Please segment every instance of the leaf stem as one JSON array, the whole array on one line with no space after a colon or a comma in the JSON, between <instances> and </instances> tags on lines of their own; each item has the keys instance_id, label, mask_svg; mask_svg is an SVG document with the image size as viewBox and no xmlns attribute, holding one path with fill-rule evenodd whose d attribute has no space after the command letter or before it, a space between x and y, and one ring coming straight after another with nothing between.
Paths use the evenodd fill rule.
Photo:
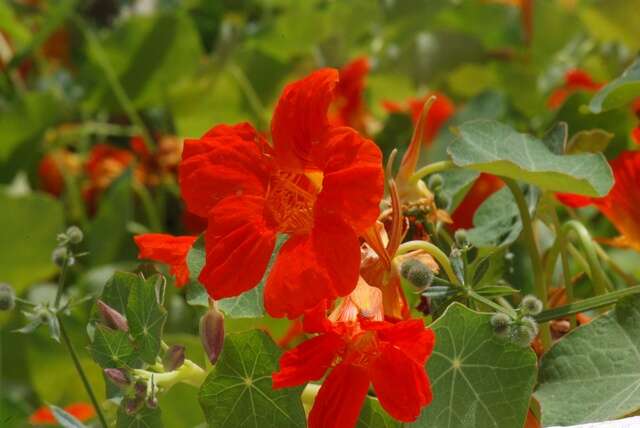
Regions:
<instances>
[{"instance_id":1,"label":"leaf stem","mask_svg":"<svg viewBox=\"0 0 640 428\"><path fill-rule=\"evenodd\" d=\"M576 220L570 220L562 226L563 235L568 237L570 232L574 232L576 234L586 256L591 272L591 278L593 282L595 294L600 295L606 294L607 290L607 284L608 280L602 269L590 234L583 224Z\"/></svg>"},{"instance_id":2,"label":"leaf stem","mask_svg":"<svg viewBox=\"0 0 640 428\"><path fill-rule=\"evenodd\" d=\"M150 194L147 188L141 183L137 182L134 177L134 181L132 186L134 190L140 199L145 215L147 219L149 228L154 232L162 232L162 226L160 217L154 204Z\"/></svg>"},{"instance_id":3,"label":"leaf stem","mask_svg":"<svg viewBox=\"0 0 640 428\"><path fill-rule=\"evenodd\" d=\"M251 108L254 112L258 121L258 128L263 129L268 122L266 115L266 109L250 81L242 69L234 63L230 63L227 67L231 75L236 81L242 92L245 96Z\"/></svg>"},{"instance_id":4,"label":"leaf stem","mask_svg":"<svg viewBox=\"0 0 640 428\"><path fill-rule=\"evenodd\" d=\"M449 160L431 163L419 169L413 173L409 179L409 183L416 183L422 178L432 174L454 168L455 164Z\"/></svg>"},{"instance_id":5,"label":"leaf stem","mask_svg":"<svg viewBox=\"0 0 640 428\"><path fill-rule=\"evenodd\" d=\"M534 277L534 290L536 295L542 301L544 309L548 307L548 297L546 285L544 279L544 271L540 254L533 231L532 220L522 191L517 183L512 179L505 177L501 177L512 193L518 208L522 225L522 235L527 246L531 261ZM540 324L540 336L542 344L544 350L547 350L551 344L551 336L549 326L545 324Z\"/></svg>"},{"instance_id":6,"label":"leaf stem","mask_svg":"<svg viewBox=\"0 0 640 428\"><path fill-rule=\"evenodd\" d=\"M83 383L85 389L91 400L101 424L105 428L109 427L99 405L96 397L85 373L81 365L76 352L68 336L61 316L56 314L60 328L62 339L73 361L75 367Z\"/></svg>"}]
</instances>

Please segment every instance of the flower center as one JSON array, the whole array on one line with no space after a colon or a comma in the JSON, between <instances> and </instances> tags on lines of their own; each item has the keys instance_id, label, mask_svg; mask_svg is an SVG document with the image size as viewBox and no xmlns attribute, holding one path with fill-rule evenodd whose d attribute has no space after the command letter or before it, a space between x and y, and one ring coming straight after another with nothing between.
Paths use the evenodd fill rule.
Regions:
<instances>
[{"instance_id":1,"label":"flower center","mask_svg":"<svg viewBox=\"0 0 640 428\"><path fill-rule=\"evenodd\" d=\"M301 173L286 171L278 171L271 176L266 199L267 210L278 231L282 233L303 234L309 233L313 225L313 212L315 203L322 184L322 173L318 171L313 171Z\"/></svg>"}]
</instances>

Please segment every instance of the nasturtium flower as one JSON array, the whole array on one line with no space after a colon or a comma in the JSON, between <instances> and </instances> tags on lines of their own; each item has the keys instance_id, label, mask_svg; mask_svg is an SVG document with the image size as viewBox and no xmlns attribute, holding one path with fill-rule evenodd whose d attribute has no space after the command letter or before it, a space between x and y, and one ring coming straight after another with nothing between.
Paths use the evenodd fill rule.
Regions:
<instances>
[{"instance_id":1,"label":"nasturtium flower","mask_svg":"<svg viewBox=\"0 0 640 428\"><path fill-rule=\"evenodd\" d=\"M570 95L578 91L594 92L600 89L604 84L597 82L596 83L586 71L579 69L571 69L565 73L563 86L554 90L550 96L547 103L550 109L556 109L560 107Z\"/></svg>"},{"instance_id":2,"label":"nasturtium flower","mask_svg":"<svg viewBox=\"0 0 640 428\"><path fill-rule=\"evenodd\" d=\"M276 107L271 124L272 145L248 123L215 126L199 139L185 141L182 162L179 169L180 188L188 210L209 220L205 235L206 262L199 278L214 300L236 296L256 286L262 278L272 254L278 233L288 235L266 280L264 300L266 310L271 316L295 318L321 301L349 294L357 283L360 260L359 236L376 221L383 192L382 156L378 147L351 128L332 126L326 116L338 82L338 71L331 69L322 69L286 87Z\"/></svg>"},{"instance_id":3,"label":"nasturtium flower","mask_svg":"<svg viewBox=\"0 0 640 428\"><path fill-rule=\"evenodd\" d=\"M92 405L85 403L75 403L64 407L63 410L73 416L81 422L85 422L95 417L95 411ZM42 406L35 411L29 418L29 423L33 425L56 425L58 424L51 409L47 406Z\"/></svg>"},{"instance_id":4,"label":"nasturtium flower","mask_svg":"<svg viewBox=\"0 0 640 428\"><path fill-rule=\"evenodd\" d=\"M332 125L341 126L348 126L360 131L365 131L366 125L366 120L368 115L364 98L365 80L370 68L369 60L365 57L359 57L344 66L339 72L339 81L336 87L334 100L331 107L330 121Z\"/></svg>"},{"instance_id":5,"label":"nasturtium flower","mask_svg":"<svg viewBox=\"0 0 640 428\"><path fill-rule=\"evenodd\" d=\"M175 277L177 286L181 287L187 284L189 280L189 272L186 260L188 253L197 237L193 236L174 236L166 234L151 233L134 236L134 240L139 250L139 258L151 260L167 264L170 268L170 273Z\"/></svg>"},{"instance_id":6,"label":"nasturtium flower","mask_svg":"<svg viewBox=\"0 0 640 428\"><path fill-rule=\"evenodd\" d=\"M432 351L435 340L433 332L425 327L422 320L412 319L394 323L359 318L353 321L333 323L325 332L306 341L283 354L280 360L280 370L273 375L273 388L291 387L319 380L329 372L319 391L309 415L309 428L354 427L371 383L382 407L393 417L404 422L414 421L419 415L422 408L431 403L432 395L429 381L425 371L425 363Z\"/></svg>"},{"instance_id":7,"label":"nasturtium flower","mask_svg":"<svg viewBox=\"0 0 640 428\"><path fill-rule=\"evenodd\" d=\"M176 136L170 135L161 135L156 138L155 145L150 149L141 137L133 137L130 141L130 147L137 157L137 163L135 171L136 180L147 185L154 186L161 184L163 180L170 179L177 175L178 166L181 160L182 146L182 140Z\"/></svg>"},{"instance_id":8,"label":"nasturtium flower","mask_svg":"<svg viewBox=\"0 0 640 428\"><path fill-rule=\"evenodd\" d=\"M640 252L640 205L637 201L640 201L640 151L626 151L610 162L614 175L615 183L607 196L600 198L592 198L579 195L567 194L557 194L558 199L566 205L574 207L581 207L589 205L594 205L609 219L622 235L608 242L614 245L632 248Z\"/></svg>"},{"instance_id":9,"label":"nasturtium flower","mask_svg":"<svg viewBox=\"0 0 640 428\"><path fill-rule=\"evenodd\" d=\"M416 125L419 120L426 101L432 96L436 97L427 114L425 123L423 129L423 144L428 147L433 141L442 127L451 117L455 112L455 105L447 96L441 93L431 93L421 98L410 98L403 104L390 101L383 102L383 107L390 113L406 113L410 114L413 124Z\"/></svg>"},{"instance_id":10,"label":"nasturtium flower","mask_svg":"<svg viewBox=\"0 0 640 428\"><path fill-rule=\"evenodd\" d=\"M65 187L65 178L62 171L70 176L75 176L79 175L82 169L82 162L77 154L66 149L56 149L45 155L41 160L38 166L38 172L40 187L46 192L57 197L61 196Z\"/></svg>"}]
</instances>

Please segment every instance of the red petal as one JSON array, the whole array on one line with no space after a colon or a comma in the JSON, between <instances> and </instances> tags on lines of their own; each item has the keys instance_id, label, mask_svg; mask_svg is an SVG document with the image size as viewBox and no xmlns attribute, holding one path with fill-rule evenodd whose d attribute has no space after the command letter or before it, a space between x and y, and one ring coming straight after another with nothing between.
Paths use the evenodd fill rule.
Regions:
<instances>
[{"instance_id":1,"label":"red petal","mask_svg":"<svg viewBox=\"0 0 640 428\"><path fill-rule=\"evenodd\" d=\"M39 408L29 416L29 423L36 425L42 425L46 424L49 425L56 424L56 421L52 411L48 406L43 406Z\"/></svg>"},{"instance_id":2,"label":"red petal","mask_svg":"<svg viewBox=\"0 0 640 428\"><path fill-rule=\"evenodd\" d=\"M570 207L575 208L580 208L588 206L593 203L593 199L590 197L581 195L565 193L556 193L556 198L563 204Z\"/></svg>"},{"instance_id":3,"label":"red petal","mask_svg":"<svg viewBox=\"0 0 640 428\"><path fill-rule=\"evenodd\" d=\"M430 96L435 95L436 99L428 112L423 133L423 140L426 144L430 144L443 126L455 112L455 105L448 97L441 93L432 93L434 94L429 94L421 99L412 101L410 104L410 108L412 112L412 118L415 124L418 120L425 102Z\"/></svg>"},{"instance_id":4,"label":"red petal","mask_svg":"<svg viewBox=\"0 0 640 428\"><path fill-rule=\"evenodd\" d=\"M382 166L382 155L380 149L370 140L364 138L350 128L333 128L326 140L313 151L314 162L324 173L322 189L316 202L316 211L335 213L339 215L360 234L374 224L379 214L379 204L384 192L384 176Z\"/></svg>"},{"instance_id":5,"label":"red petal","mask_svg":"<svg viewBox=\"0 0 640 428\"><path fill-rule=\"evenodd\" d=\"M640 126L637 126L632 130L631 135L632 141L636 144L640 145Z\"/></svg>"},{"instance_id":6,"label":"red petal","mask_svg":"<svg viewBox=\"0 0 640 428\"><path fill-rule=\"evenodd\" d=\"M207 289L210 296L216 300L237 295L256 286L262 278L275 245L275 232L265 226L262 215L264 208L264 198L252 196L235 196L226 198L212 209L207 230L205 235L206 253L206 262L199 278Z\"/></svg>"},{"instance_id":7,"label":"red petal","mask_svg":"<svg viewBox=\"0 0 640 428\"><path fill-rule=\"evenodd\" d=\"M85 168L92 181L99 181L110 175L112 177L116 176L133 161L133 155L130 151L122 149L106 144L96 144L91 150Z\"/></svg>"},{"instance_id":8,"label":"red petal","mask_svg":"<svg viewBox=\"0 0 640 428\"><path fill-rule=\"evenodd\" d=\"M170 266L170 273L176 277L176 285L179 287L183 286L189 281L189 272L186 260L187 255L197 237L191 236L174 236L166 234L142 234L134 237L134 241L139 248L139 259L148 259L164 263Z\"/></svg>"},{"instance_id":9,"label":"red petal","mask_svg":"<svg viewBox=\"0 0 640 428\"><path fill-rule=\"evenodd\" d=\"M65 411L75 417L79 420L83 422L89 420L95 416L95 410L93 406L87 403L74 403L64 408Z\"/></svg>"},{"instance_id":10,"label":"red petal","mask_svg":"<svg viewBox=\"0 0 640 428\"><path fill-rule=\"evenodd\" d=\"M369 374L375 391L382 407L394 418L404 422L414 421L420 414L422 408L431 402L432 396L428 379L423 366L416 363L401 351L393 346L386 346L374 361L369 368Z\"/></svg>"},{"instance_id":11,"label":"red petal","mask_svg":"<svg viewBox=\"0 0 640 428\"><path fill-rule=\"evenodd\" d=\"M265 292L265 307L270 316L296 318L325 299L330 300L338 296L345 296L355 288L357 282L360 259L359 241L353 230L338 218L318 213L312 233L307 236L292 236L282 247L267 281Z\"/></svg>"},{"instance_id":12,"label":"red petal","mask_svg":"<svg viewBox=\"0 0 640 428\"><path fill-rule=\"evenodd\" d=\"M261 196L265 194L269 176L270 166L265 153L270 150L266 142L248 123L234 126L220 125L207 132L200 140L185 140L182 162L179 168L179 178L182 196L189 210L202 217L207 217L211 209L223 198L233 195L252 195Z\"/></svg>"},{"instance_id":13,"label":"red petal","mask_svg":"<svg viewBox=\"0 0 640 428\"><path fill-rule=\"evenodd\" d=\"M310 339L302 343L295 348L284 353L280 359L280 370L272 375L273 387L275 389L300 385L310 381L320 379L331 366L334 360L344 346L344 342L338 334L332 333L327 333Z\"/></svg>"},{"instance_id":14,"label":"red petal","mask_svg":"<svg viewBox=\"0 0 640 428\"><path fill-rule=\"evenodd\" d=\"M336 98L334 102L334 107L337 108L337 113L332 119L331 123L336 126L349 126L360 130L364 128L365 105L363 96L365 84L365 79L370 69L369 60L365 57L361 57L354 60L342 68L339 73L339 82L336 88Z\"/></svg>"},{"instance_id":15,"label":"red petal","mask_svg":"<svg viewBox=\"0 0 640 428\"><path fill-rule=\"evenodd\" d=\"M387 327L380 329L377 334L380 340L388 342L408 356L417 364L421 366L425 364L427 359L432 352L435 342L435 336L432 330L425 328L424 321L420 319L412 319L392 324L387 324Z\"/></svg>"},{"instance_id":16,"label":"red petal","mask_svg":"<svg viewBox=\"0 0 640 428\"><path fill-rule=\"evenodd\" d=\"M321 69L305 78L288 85L284 90L275 109L271 125L271 130L277 159L280 164L288 169L303 169L309 162L309 155L314 144L320 141L329 125L327 116L328 108L334 97L334 92L338 79L338 72L334 69Z\"/></svg>"},{"instance_id":17,"label":"red petal","mask_svg":"<svg viewBox=\"0 0 640 428\"><path fill-rule=\"evenodd\" d=\"M452 215L453 227L454 230L461 229L468 229L473 227L473 218L476 211L481 204L491 195L504 186L504 182L498 177L488 174L481 174L467 193Z\"/></svg>"},{"instance_id":18,"label":"red petal","mask_svg":"<svg viewBox=\"0 0 640 428\"><path fill-rule=\"evenodd\" d=\"M366 370L358 366L341 364L334 368L321 387L315 399L314 405L309 415L309 428L351 428L355 427L362 405L366 397L369 385L369 380Z\"/></svg>"},{"instance_id":19,"label":"red petal","mask_svg":"<svg viewBox=\"0 0 640 428\"><path fill-rule=\"evenodd\" d=\"M594 91L598 90L602 85L602 84L593 81L592 77L585 71L580 69L572 69L567 71L565 75L565 87L568 89L581 89L585 90Z\"/></svg>"}]
</instances>

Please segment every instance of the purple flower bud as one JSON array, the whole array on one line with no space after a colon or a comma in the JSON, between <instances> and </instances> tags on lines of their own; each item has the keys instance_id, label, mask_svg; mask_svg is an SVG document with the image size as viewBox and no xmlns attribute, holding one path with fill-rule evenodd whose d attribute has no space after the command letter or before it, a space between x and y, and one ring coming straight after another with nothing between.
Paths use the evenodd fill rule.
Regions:
<instances>
[{"instance_id":1,"label":"purple flower bud","mask_svg":"<svg viewBox=\"0 0 640 428\"><path fill-rule=\"evenodd\" d=\"M132 415L138 412L142 406L143 402L144 402L143 398L138 397L136 396L137 397L125 398L124 401L124 409L126 414L128 415Z\"/></svg>"},{"instance_id":2,"label":"purple flower bud","mask_svg":"<svg viewBox=\"0 0 640 428\"><path fill-rule=\"evenodd\" d=\"M149 397L146 402L148 408L153 409L157 408L158 406L158 401L156 397Z\"/></svg>"},{"instance_id":3,"label":"purple flower bud","mask_svg":"<svg viewBox=\"0 0 640 428\"><path fill-rule=\"evenodd\" d=\"M166 352L163 360L163 364L165 371L171 371L175 370L183 365L185 358L185 347L181 345L172 345Z\"/></svg>"},{"instance_id":4,"label":"purple flower bud","mask_svg":"<svg viewBox=\"0 0 640 428\"><path fill-rule=\"evenodd\" d=\"M105 376L114 384L119 387L124 387L129 386L131 382L126 372L120 369L112 368L105 368L104 371Z\"/></svg>"},{"instance_id":5,"label":"purple flower bud","mask_svg":"<svg viewBox=\"0 0 640 428\"><path fill-rule=\"evenodd\" d=\"M135 396L139 398L145 398L147 395L147 384L145 381L139 380L134 384L134 388Z\"/></svg>"},{"instance_id":6,"label":"purple flower bud","mask_svg":"<svg viewBox=\"0 0 640 428\"><path fill-rule=\"evenodd\" d=\"M121 314L117 311L109 306L101 300L97 300L97 305L101 316L106 325L110 328L123 331L128 332L128 324L126 318Z\"/></svg>"},{"instance_id":7,"label":"purple flower bud","mask_svg":"<svg viewBox=\"0 0 640 428\"><path fill-rule=\"evenodd\" d=\"M213 305L202 317L200 321L200 333L201 341L209 360L212 364L216 363L222 350L224 339L224 318L222 313Z\"/></svg>"}]
</instances>

